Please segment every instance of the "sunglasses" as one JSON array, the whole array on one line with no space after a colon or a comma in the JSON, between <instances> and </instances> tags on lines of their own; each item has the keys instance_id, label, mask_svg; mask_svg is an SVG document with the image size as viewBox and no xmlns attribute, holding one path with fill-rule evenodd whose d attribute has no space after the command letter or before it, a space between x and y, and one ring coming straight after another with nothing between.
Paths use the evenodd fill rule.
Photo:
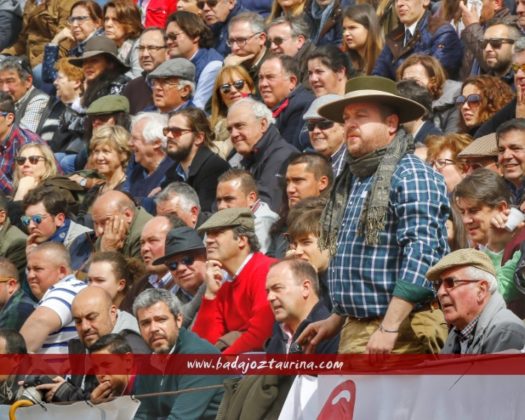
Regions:
<instances>
[{"instance_id":1,"label":"sunglasses","mask_svg":"<svg viewBox=\"0 0 525 420\"><path fill-rule=\"evenodd\" d=\"M314 131L317 126L320 130L326 130L331 128L335 125L333 121L325 120L321 120L319 121L311 121L307 123L307 127L309 132Z\"/></svg>"},{"instance_id":2,"label":"sunglasses","mask_svg":"<svg viewBox=\"0 0 525 420\"><path fill-rule=\"evenodd\" d=\"M197 1L196 6L201 10L203 10L206 4L210 8L214 8L219 2L219 0L206 0L204 1Z\"/></svg>"},{"instance_id":3,"label":"sunglasses","mask_svg":"<svg viewBox=\"0 0 525 420\"><path fill-rule=\"evenodd\" d=\"M482 41L482 48L485 49L489 44L492 48L497 49L501 48L504 43L513 44L516 42L512 39L504 38L489 38L491 39L486 39Z\"/></svg>"},{"instance_id":4,"label":"sunglasses","mask_svg":"<svg viewBox=\"0 0 525 420\"><path fill-rule=\"evenodd\" d=\"M37 215L29 216L25 215L20 218L21 221L24 226L29 226L29 225L32 220L34 224L39 225L43 220L49 216L50 215L46 215L36 214Z\"/></svg>"},{"instance_id":5,"label":"sunglasses","mask_svg":"<svg viewBox=\"0 0 525 420\"><path fill-rule=\"evenodd\" d=\"M470 107L476 107L480 105L481 101L481 96L478 94L471 94L466 97L463 95L461 95L456 98L456 102L455 102L458 107L462 107L466 102Z\"/></svg>"},{"instance_id":6,"label":"sunglasses","mask_svg":"<svg viewBox=\"0 0 525 420\"><path fill-rule=\"evenodd\" d=\"M192 265L195 261L195 257L191 255L190 255L182 257L180 260L164 264L168 267L169 270L173 271L177 270L178 266L182 264L188 267Z\"/></svg>"},{"instance_id":7,"label":"sunglasses","mask_svg":"<svg viewBox=\"0 0 525 420\"><path fill-rule=\"evenodd\" d=\"M30 164L35 165L41 160L46 160L45 157L41 156L35 156L37 155L33 156L25 157L20 156L15 158L15 162L19 165L24 165L27 159L28 161L29 159Z\"/></svg>"},{"instance_id":8,"label":"sunglasses","mask_svg":"<svg viewBox=\"0 0 525 420\"><path fill-rule=\"evenodd\" d=\"M239 91L243 88L245 84L245 80L237 80L232 83L226 83L221 85L219 90L223 93L229 93L232 89L233 86L237 91Z\"/></svg>"},{"instance_id":9,"label":"sunglasses","mask_svg":"<svg viewBox=\"0 0 525 420\"><path fill-rule=\"evenodd\" d=\"M521 64L513 63L511 67L514 72L517 73L520 69L523 72L525 72L525 64Z\"/></svg>"},{"instance_id":10,"label":"sunglasses","mask_svg":"<svg viewBox=\"0 0 525 420\"><path fill-rule=\"evenodd\" d=\"M168 134L170 134L175 138L179 138L185 133L189 132L193 132L193 130L189 129L185 129L177 127L165 127L164 126L163 131L164 136L168 136Z\"/></svg>"},{"instance_id":11,"label":"sunglasses","mask_svg":"<svg viewBox=\"0 0 525 420\"><path fill-rule=\"evenodd\" d=\"M287 39L283 38L279 36L275 36L277 37L271 38L270 37L269 41L277 46L279 46L283 44Z\"/></svg>"},{"instance_id":12,"label":"sunglasses","mask_svg":"<svg viewBox=\"0 0 525 420\"><path fill-rule=\"evenodd\" d=\"M440 288L442 284L444 285L445 289L449 290L454 288L460 285L460 284L476 282L480 281L481 280L460 279L456 279L452 277L448 277L443 279L432 281L432 283L436 291Z\"/></svg>"}]
</instances>

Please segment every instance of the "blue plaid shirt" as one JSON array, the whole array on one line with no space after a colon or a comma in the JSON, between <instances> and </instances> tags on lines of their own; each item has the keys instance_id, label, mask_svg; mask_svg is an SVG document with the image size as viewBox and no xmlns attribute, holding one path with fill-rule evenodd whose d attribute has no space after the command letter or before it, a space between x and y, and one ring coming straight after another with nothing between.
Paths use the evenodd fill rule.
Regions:
<instances>
[{"instance_id":1,"label":"blue plaid shirt","mask_svg":"<svg viewBox=\"0 0 525 420\"><path fill-rule=\"evenodd\" d=\"M372 187L374 176L360 179L356 178L352 184L338 237L336 253L331 261L328 273L328 282L335 313L356 318L383 317L393 295L415 303L423 303L432 299L434 293L430 283L425 277L426 271L448 252L447 234L445 225L449 212L449 204L443 177L433 170L417 157L409 153L401 159L392 177L389 204L385 229L379 235L379 244L374 246L366 245L363 237L357 234L360 215L366 197Z\"/></svg>"}]
</instances>

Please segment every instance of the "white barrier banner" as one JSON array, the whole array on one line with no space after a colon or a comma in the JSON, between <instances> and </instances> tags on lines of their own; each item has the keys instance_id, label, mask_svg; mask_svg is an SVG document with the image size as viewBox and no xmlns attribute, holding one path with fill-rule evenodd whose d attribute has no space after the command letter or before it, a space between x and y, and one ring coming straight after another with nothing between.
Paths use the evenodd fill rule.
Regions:
<instances>
[{"instance_id":1,"label":"white barrier banner","mask_svg":"<svg viewBox=\"0 0 525 420\"><path fill-rule=\"evenodd\" d=\"M76 402L68 405L56 404L51 404L35 405L28 407L21 407L16 410L16 420L70 420L74 419L89 420L132 420L141 402L128 396L123 396L108 402L95 405L84 402ZM9 406L0 406L0 420L9 419Z\"/></svg>"},{"instance_id":2,"label":"white barrier banner","mask_svg":"<svg viewBox=\"0 0 525 420\"><path fill-rule=\"evenodd\" d=\"M317 378L302 376L296 378L278 420L344 420L422 420L488 419L507 420L521 420L525 418L525 376L517 375L368 375L364 376L321 376Z\"/></svg>"}]
</instances>

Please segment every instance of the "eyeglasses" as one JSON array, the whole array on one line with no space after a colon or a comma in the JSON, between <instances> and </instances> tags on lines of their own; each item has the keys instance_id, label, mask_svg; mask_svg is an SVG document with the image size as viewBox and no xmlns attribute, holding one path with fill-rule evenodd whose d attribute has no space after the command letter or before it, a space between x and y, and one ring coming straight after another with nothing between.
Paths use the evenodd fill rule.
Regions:
<instances>
[{"instance_id":1,"label":"eyeglasses","mask_svg":"<svg viewBox=\"0 0 525 420\"><path fill-rule=\"evenodd\" d=\"M516 42L512 39L504 38L492 38L488 39L484 39L482 42L482 48L485 49L489 43L492 48L497 49L501 48L504 43L513 44Z\"/></svg>"},{"instance_id":2,"label":"eyeglasses","mask_svg":"<svg viewBox=\"0 0 525 420\"><path fill-rule=\"evenodd\" d=\"M0 276L0 283L8 282L12 280L17 280L13 277L7 276Z\"/></svg>"},{"instance_id":3,"label":"eyeglasses","mask_svg":"<svg viewBox=\"0 0 525 420\"><path fill-rule=\"evenodd\" d=\"M185 129L177 127L164 127L163 130L163 134L167 137L169 133L174 138L180 138L184 133L193 132L193 130L189 129Z\"/></svg>"},{"instance_id":4,"label":"eyeglasses","mask_svg":"<svg viewBox=\"0 0 525 420\"><path fill-rule=\"evenodd\" d=\"M70 16L67 20L68 23L72 25L78 22L80 24L86 20L90 18L90 16Z\"/></svg>"},{"instance_id":5,"label":"eyeglasses","mask_svg":"<svg viewBox=\"0 0 525 420\"><path fill-rule=\"evenodd\" d=\"M19 165L24 165L27 159L28 161L29 159L30 164L35 165L41 160L46 160L45 157L41 156L35 156L37 155L33 156L25 157L20 156L15 158L15 162Z\"/></svg>"},{"instance_id":6,"label":"eyeglasses","mask_svg":"<svg viewBox=\"0 0 525 420\"><path fill-rule=\"evenodd\" d=\"M168 269L172 271L176 271L179 265L182 264L188 267L192 265L195 261L195 257L191 255L190 255L182 257L180 260L164 264L168 267Z\"/></svg>"},{"instance_id":7,"label":"eyeglasses","mask_svg":"<svg viewBox=\"0 0 525 420\"><path fill-rule=\"evenodd\" d=\"M517 73L520 69L523 72L525 72L525 64L521 64L513 63L511 67L514 72Z\"/></svg>"},{"instance_id":8,"label":"eyeglasses","mask_svg":"<svg viewBox=\"0 0 525 420\"><path fill-rule=\"evenodd\" d=\"M178 79L160 78L156 78L151 81L153 87L157 86L161 88L176 86L180 83Z\"/></svg>"},{"instance_id":9,"label":"eyeglasses","mask_svg":"<svg viewBox=\"0 0 525 420\"><path fill-rule=\"evenodd\" d=\"M166 35L167 40L172 41L176 41L179 36L183 34L183 32L178 32L180 33L171 33Z\"/></svg>"},{"instance_id":10,"label":"eyeglasses","mask_svg":"<svg viewBox=\"0 0 525 420\"><path fill-rule=\"evenodd\" d=\"M196 6L201 10L203 10L206 4L210 8L214 8L219 2L219 0L205 0L203 1L197 1Z\"/></svg>"},{"instance_id":11,"label":"eyeglasses","mask_svg":"<svg viewBox=\"0 0 525 420\"><path fill-rule=\"evenodd\" d=\"M456 162L452 160L448 159L435 159L437 160L430 161L428 162L429 166L430 166L437 169L443 169L445 166L454 165L456 164Z\"/></svg>"},{"instance_id":12,"label":"eyeglasses","mask_svg":"<svg viewBox=\"0 0 525 420\"><path fill-rule=\"evenodd\" d=\"M29 225L32 220L34 224L39 225L45 218L49 217L49 215L45 215L37 214L36 215L30 216L25 215L20 218L21 221L24 226L29 226Z\"/></svg>"},{"instance_id":13,"label":"eyeglasses","mask_svg":"<svg viewBox=\"0 0 525 420\"><path fill-rule=\"evenodd\" d=\"M250 39L260 34L262 32L257 32L246 38L231 38L226 41L227 47L231 47L236 43L239 48L243 48L247 43Z\"/></svg>"},{"instance_id":14,"label":"eyeglasses","mask_svg":"<svg viewBox=\"0 0 525 420\"><path fill-rule=\"evenodd\" d=\"M319 120L317 121L309 121L307 124L308 131L314 131L316 127L320 129L321 130L326 130L331 128L335 125L333 121L325 120Z\"/></svg>"},{"instance_id":15,"label":"eyeglasses","mask_svg":"<svg viewBox=\"0 0 525 420\"><path fill-rule=\"evenodd\" d=\"M448 277L446 278L432 281L433 286L437 292L443 283L445 289L449 290L454 288L462 284L467 283L478 282L481 280L460 279L456 279L452 277Z\"/></svg>"},{"instance_id":16,"label":"eyeglasses","mask_svg":"<svg viewBox=\"0 0 525 420\"><path fill-rule=\"evenodd\" d=\"M467 103L469 107L476 107L480 106L481 100L481 96L478 94L471 94L466 97L463 95L458 96L456 99L456 106L461 107L466 103Z\"/></svg>"},{"instance_id":17,"label":"eyeglasses","mask_svg":"<svg viewBox=\"0 0 525 420\"><path fill-rule=\"evenodd\" d=\"M166 48L166 46L157 46L139 45L138 48L139 52L150 51L157 52Z\"/></svg>"},{"instance_id":18,"label":"eyeglasses","mask_svg":"<svg viewBox=\"0 0 525 420\"><path fill-rule=\"evenodd\" d=\"M290 38L283 38L279 36L275 36L277 37L271 38L269 39L271 43L276 44L274 45L279 46L281 45Z\"/></svg>"},{"instance_id":19,"label":"eyeglasses","mask_svg":"<svg viewBox=\"0 0 525 420\"><path fill-rule=\"evenodd\" d=\"M220 89L222 93L229 93L233 87L238 91L239 91L243 88L245 84L245 80L237 80L232 83L227 83L220 85Z\"/></svg>"}]
</instances>

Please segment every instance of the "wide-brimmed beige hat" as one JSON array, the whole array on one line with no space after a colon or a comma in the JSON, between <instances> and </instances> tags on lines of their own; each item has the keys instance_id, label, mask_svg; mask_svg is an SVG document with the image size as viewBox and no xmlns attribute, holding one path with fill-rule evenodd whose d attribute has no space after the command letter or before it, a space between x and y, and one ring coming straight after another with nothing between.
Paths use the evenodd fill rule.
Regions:
<instances>
[{"instance_id":1,"label":"wide-brimmed beige hat","mask_svg":"<svg viewBox=\"0 0 525 420\"><path fill-rule=\"evenodd\" d=\"M403 123L415 120L423 116L427 111L425 107L414 101L400 95L396 88L394 81L383 77L375 76L361 76L349 80L346 85L346 94L342 99L336 100L325 105L319 108L318 112L322 117L336 122L343 123L343 112L346 106L353 103L371 103L387 105L391 107L399 117L399 122Z\"/></svg>"},{"instance_id":2,"label":"wide-brimmed beige hat","mask_svg":"<svg viewBox=\"0 0 525 420\"><path fill-rule=\"evenodd\" d=\"M498 156L498 147L495 133L491 133L484 136L478 138L474 140L464 149L458 154L458 158L477 158L494 157Z\"/></svg>"}]
</instances>

